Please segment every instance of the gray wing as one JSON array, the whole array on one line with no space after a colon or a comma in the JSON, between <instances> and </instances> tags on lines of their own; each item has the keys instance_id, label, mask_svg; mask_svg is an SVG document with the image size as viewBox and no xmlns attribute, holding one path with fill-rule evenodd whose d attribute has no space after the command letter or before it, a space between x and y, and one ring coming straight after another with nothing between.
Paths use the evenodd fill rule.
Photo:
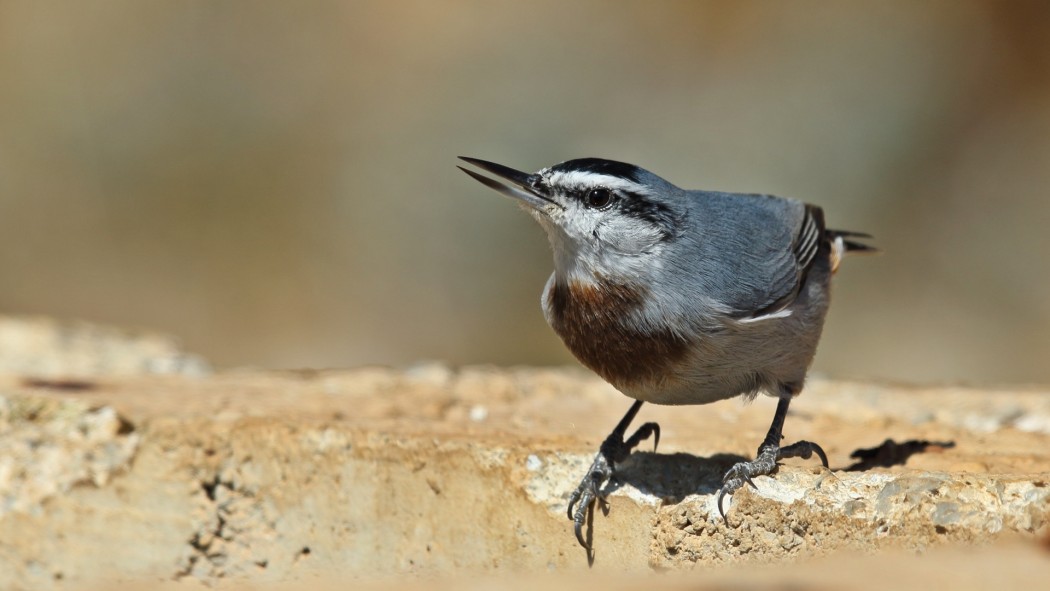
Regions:
<instances>
[{"instance_id":1,"label":"gray wing","mask_svg":"<svg viewBox=\"0 0 1050 591\"><path fill-rule=\"evenodd\" d=\"M690 228L688 242L696 255L700 282L707 295L728 309L735 318L748 319L776 313L790 305L795 299L826 238L822 209L796 200L769 196L693 191L691 195Z\"/></svg>"}]
</instances>

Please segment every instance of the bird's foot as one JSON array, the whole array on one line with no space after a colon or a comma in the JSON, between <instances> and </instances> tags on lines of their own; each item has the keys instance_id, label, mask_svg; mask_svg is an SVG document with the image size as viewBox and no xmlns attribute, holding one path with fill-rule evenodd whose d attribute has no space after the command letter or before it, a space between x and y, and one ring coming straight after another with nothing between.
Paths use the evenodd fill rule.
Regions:
<instances>
[{"instance_id":1,"label":"bird's foot","mask_svg":"<svg viewBox=\"0 0 1050 591\"><path fill-rule=\"evenodd\" d=\"M826 454L820 446L812 442L806 441L801 441L785 447L777 445L765 445L760 449L757 457L753 461L736 463L725 474L722 487L717 498L718 511L724 521L729 524L723 509L723 500L725 496L731 494L742 487L745 483L757 489L752 478L761 475L769 475L776 470L777 462L783 459L795 457L809 459L815 454L820 458L824 467L828 468L828 462Z\"/></svg>"},{"instance_id":2,"label":"bird's foot","mask_svg":"<svg viewBox=\"0 0 1050 591\"><path fill-rule=\"evenodd\" d=\"M602 486L613 477L616 464L625 460L640 442L654 435L654 452L659 444L660 430L658 423L650 422L642 425L630 438L624 439L623 429L615 429L602 444L587 474L570 496L567 510L568 518L574 522L575 535L580 545L590 553L592 549L590 544L584 539L583 530L589 511L596 502L605 507L605 497L601 493Z\"/></svg>"}]
</instances>

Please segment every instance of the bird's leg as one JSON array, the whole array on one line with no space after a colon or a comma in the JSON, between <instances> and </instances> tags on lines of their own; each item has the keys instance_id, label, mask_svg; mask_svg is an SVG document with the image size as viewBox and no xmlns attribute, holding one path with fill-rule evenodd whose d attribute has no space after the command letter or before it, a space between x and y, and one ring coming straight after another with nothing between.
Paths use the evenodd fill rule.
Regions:
<instances>
[{"instance_id":1,"label":"bird's leg","mask_svg":"<svg viewBox=\"0 0 1050 591\"><path fill-rule=\"evenodd\" d=\"M718 495L717 502L719 513L728 524L722 505L724 497L740 488L746 483L755 488L753 477L761 475L770 475L776 468L776 462L784 458L799 457L807 460L815 453L821 460L824 467L828 467L827 455L819 445L808 441L800 441L788 446L780 447L784 423L793 392L786 390L781 393L770 429L758 450L757 458L749 462L740 462L731 467L724 476L723 485Z\"/></svg>"},{"instance_id":2,"label":"bird's leg","mask_svg":"<svg viewBox=\"0 0 1050 591\"><path fill-rule=\"evenodd\" d=\"M590 553L591 547L584 538L582 531L588 511L595 502L606 503L601 491L601 487L613 476L616 464L623 462L640 442L654 435L654 452L659 442L660 434L659 424L652 422L645 423L629 438L625 438L626 431L642 405L643 401L636 401L602 444L587 474L571 495L568 504L568 516L574 523L576 536L580 544Z\"/></svg>"}]
</instances>

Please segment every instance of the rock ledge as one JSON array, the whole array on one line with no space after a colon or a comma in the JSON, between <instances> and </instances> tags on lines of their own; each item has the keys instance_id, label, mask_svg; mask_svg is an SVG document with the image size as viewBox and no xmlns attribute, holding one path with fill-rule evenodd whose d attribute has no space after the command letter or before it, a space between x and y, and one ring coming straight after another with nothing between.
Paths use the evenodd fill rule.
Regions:
<instances>
[{"instance_id":1,"label":"rock ledge","mask_svg":"<svg viewBox=\"0 0 1050 591\"><path fill-rule=\"evenodd\" d=\"M0 575L2 588L47 588L108 579L205 582L373 579L423 574L584 571L588 564L564 514L568 494L584 473L597 445L629 403L601 381L575 370L468 368L457 371L430 364L399 372L380 368L324 372L235 372L164 375L98 372L42 378L12 370L0 375ZM957 388L918 389L814 380L795 404L786 424L787 437L817 440L828 450L833 470L793 460L732 497L726 525L717 516L713 498L725 468L754 452L772 414L773 400L682 408L644 407L639 421L655 420L664 427L660 450L641 449L625 463L610 490L608 515L597 510L591 531L597 567L622 572L708 568L736 564L784 564L850 550L869 553L957 544L984 546L1000 539L1039 541L1050 528L1050 393L1036 390L990 392ZM851 451L878 446L886 440L954 442L954 447L931 445L888 466L855 471Z\"/></svg>"}]
</instances>

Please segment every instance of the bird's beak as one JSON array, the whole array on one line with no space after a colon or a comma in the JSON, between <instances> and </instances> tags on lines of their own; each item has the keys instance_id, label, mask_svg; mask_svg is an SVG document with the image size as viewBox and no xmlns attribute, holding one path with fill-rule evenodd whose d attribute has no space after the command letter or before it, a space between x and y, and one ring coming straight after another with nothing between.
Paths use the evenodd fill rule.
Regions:
<instances>
[{"instance_id":1,"label":"bird's beak","mask_svg":"<svg viewBox=\"0 0 1050 591\"><path fill-rule=\"evenodd\" d=\"M461 156L460 159L510 182L509 185L485 176L462 167L457 167L468 175L490 188L500 193L525 203L535 210L546 212L553 206L561 209L561 205L546 196L540 184L540 176L536 174L528 174L496 163L474 158Z\"/></svg>"}]
</instances>

